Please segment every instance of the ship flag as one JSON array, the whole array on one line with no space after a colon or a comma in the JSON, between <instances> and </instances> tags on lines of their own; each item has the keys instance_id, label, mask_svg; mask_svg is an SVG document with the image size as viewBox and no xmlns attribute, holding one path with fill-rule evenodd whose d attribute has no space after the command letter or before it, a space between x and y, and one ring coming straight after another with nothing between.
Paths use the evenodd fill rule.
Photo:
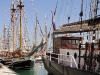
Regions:
<instances>
[{"instance_id":1,"label":"ship flag","mask_svg":"<svg viewBox=\"0 0 100 75\"><path fill-rule=\"evenodd\" d=\"M47 36L49 39L50 35L50 30Z\"/></svg>"},{"instance_id":2,"label":"ship flag","mask_svg":"<svg viewBox=\"0 0 100 75\"><path fill-rule=\"evenodd\" d=\"M40 25L39 25L42 36L44 36Z\"/></svg>"}]
</instances>

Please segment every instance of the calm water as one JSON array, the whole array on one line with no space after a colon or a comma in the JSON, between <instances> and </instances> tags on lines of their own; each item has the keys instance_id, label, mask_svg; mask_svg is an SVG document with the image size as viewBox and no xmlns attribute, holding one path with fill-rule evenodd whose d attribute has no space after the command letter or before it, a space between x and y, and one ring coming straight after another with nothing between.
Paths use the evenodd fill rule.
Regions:
<instances>
[{"instance_id":1,"label":"calm water","mask_svg":"<svg viewBox=\"0 0 100 75\"><path fill-rule=\"evenodd\" d=\"M16 72L20 75L47 75L47 72L44 67L43 63L35 63L33 69L31 70L15 70L15 72Z\"/></svg>"}]
</instances>

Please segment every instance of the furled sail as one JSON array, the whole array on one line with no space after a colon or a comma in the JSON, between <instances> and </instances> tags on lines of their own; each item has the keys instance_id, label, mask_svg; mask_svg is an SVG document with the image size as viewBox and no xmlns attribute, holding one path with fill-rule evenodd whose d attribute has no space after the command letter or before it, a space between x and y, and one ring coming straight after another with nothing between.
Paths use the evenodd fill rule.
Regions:
<instances>
[{"instance_id":1,"label":"furled sail","mask_svg":"<svg viewBox=\"0 0 100 75\"><path fill-rule=\"evenodd\" d=\"M34 53L38 51L38 49L44 47L44 46L46 43L46 42L43 38L42 40L38 46L33 46L32 50L31 51L28 55L29 57L33 55Z\"/></svg>"}]
</instances>

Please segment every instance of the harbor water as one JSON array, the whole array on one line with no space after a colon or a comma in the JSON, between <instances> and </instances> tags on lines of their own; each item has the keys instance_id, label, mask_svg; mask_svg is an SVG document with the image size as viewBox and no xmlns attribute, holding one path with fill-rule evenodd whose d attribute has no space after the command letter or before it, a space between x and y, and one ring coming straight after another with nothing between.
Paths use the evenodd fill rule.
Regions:
<instances>
[{"instance_id":1,"label":"harbor water","mask_svg":"<svg viewBox=\"0 0 100 75\"><path fill-rule=\"evenodd\" d=\"M13 70L20 75L47 75L48 74L44 67L43 63L35 63L33 69L31 70Z\"/></svg>"}]
</instances>

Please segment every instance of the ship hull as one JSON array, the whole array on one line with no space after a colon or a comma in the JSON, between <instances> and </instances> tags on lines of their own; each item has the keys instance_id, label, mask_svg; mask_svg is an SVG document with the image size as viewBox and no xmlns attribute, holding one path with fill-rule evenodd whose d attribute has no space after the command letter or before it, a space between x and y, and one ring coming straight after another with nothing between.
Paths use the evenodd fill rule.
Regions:
<instances>
[{"instance_id":1,"label":"ship hull","mask_svg":"<svg viewBox=\"0 0 100 75\"><path fill-rule=\"evenodd\" d=\"M4 65L8 65L11 64L11 61L7 60L2 60L1 58L0 62Z\"/></svg>"},{"instance_id":2,"label":"ship hull","mask_svg":"<svg viewBox=\"0 0 100 75\"><path fill-rule=\"evenodd\" d=\"M44 64L45 69L48 71L48 75L100 75L100 74L95 73L88 71L75 68L74 68L67 66L62 65L57 63L58 62L51 61L43 57L42 59Z\"/></svg>"},{"instance_id":3,"label":"ship hull","mask_svg":"<svg viewBox=\"0 0 100 75\"><path fill-rule=\"evenodd\" d=\"M15 62L8 66L10 67L8 68L15 69L28 70L32 69L34 65L34 61L30 60L26 60L22 61L19 61Z\"/></svg>"}]
</instances>

